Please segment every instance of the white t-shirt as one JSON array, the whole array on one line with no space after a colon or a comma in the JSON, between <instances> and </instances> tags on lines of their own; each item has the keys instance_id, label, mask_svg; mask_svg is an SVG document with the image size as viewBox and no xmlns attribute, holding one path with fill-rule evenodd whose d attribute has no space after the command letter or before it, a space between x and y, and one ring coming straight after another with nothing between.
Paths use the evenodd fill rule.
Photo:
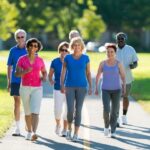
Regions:
<instances>
[{"instance_id":1,"label":"white t-shirt","mask_svg":"<svg viewBox=\"0 0 150 150\"><path fill-rule=\"evenodd\" d=\"M119 47L117 48L116 57L119 62L122 63L123 67L124 65L126 80L126 84L129 84L134 80L132 74L131 70L129 66L131 64L136 61L138 61L138 58L135 50L132 46L126 45L121 49Z\"/></svg>"}]
</instances>

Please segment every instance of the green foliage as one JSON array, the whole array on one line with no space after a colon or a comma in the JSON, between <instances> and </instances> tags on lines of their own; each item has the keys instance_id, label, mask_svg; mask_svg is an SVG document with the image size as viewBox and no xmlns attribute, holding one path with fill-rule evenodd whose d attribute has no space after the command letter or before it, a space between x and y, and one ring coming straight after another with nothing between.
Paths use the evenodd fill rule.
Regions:
<instances>
[{"instance_id":1,"label":"green foliage","mask_svg":"<svg viewBox=\"0 0 150 150\"><path fill-rule=\"evenodd\" d=\"M103 21L102 20L100 15L96 15L95 12L94 12L90 10L84 10L83 16L80 20L79 18L78 25L78 27L81 32L82 35L84 39L88 40L89 39L93 39L91 40L98 39L99 39L102 32L103 33L105 30L105 25Z\"/></svg>"},{"instance_id":2,"label":"green foliage","mask_svg":"<svg viewBox=\"0 0 150 150\"><path fill-rule=\"evenodd\" d=\"M18 16L18 12L14 4L7 3L9 2L6 0L1 0L0 5L0 39L5 40L6 40L12 35L10 34L16 30L16 25L17 21L16 19Z\"/></svg>"}]
</instances>

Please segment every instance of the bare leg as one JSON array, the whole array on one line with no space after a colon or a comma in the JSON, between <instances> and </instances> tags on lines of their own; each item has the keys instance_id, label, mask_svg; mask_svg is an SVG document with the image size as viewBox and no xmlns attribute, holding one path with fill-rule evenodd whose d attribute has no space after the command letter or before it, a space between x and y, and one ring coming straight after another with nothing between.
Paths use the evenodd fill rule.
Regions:
<instances>
[{"instance_id":1,"label":"bare leg","mask_svg":"<svg viewBox=\"0 0 150 150\"><path fill-rule=\"evenodd\" d=\"M128 110L129 105L129 101L127 97L125 98L123 98L123 110Z\"/></svg>"},{"instance_id":2,"label":"bare leg","mask_svg":"<svg viewBox=\"0 0 150 150\"><path fill-rule=\"evenodd\" d=\"M79 127L80 126L75 126L75 129L74 134L77 135L78 135Z\"/></svg>"},{"instance_id":3,"label":"bare leg","mask_svg":"<svg viewBox=\"0 0 150 150\"><path fill-rule=\"evenodd\" d=\"M28 132L32 132L31 117L31 115L26 115L25 118L27 130Z\"/></svg>"},{"instance_id":4,"label":"bare leg","mask_svg":"<svg viewBox=\"0 0 150 150\"><path fill-rule=\"evenodd\" d=\"M39 118L39 114L34 114L32 113L31 117L32 115L32 120L31 118L32 122L32 129L35 134L38 126Z\"/></svg>"},{"instance_id":5,"label":"bare leg","mask_svg":"<svg viewBox=\"0 0 150 150\"><path fill-rule=\"evenodd\" d=\"M67 120L64 120L64 129L66 132L68 124Z\"/></svg>"},{"instance_id":6,"label":"bare leg","mask_svg":"<svg viewBox=\"0 0 150 150\"><path fill-rule=\"evenodd\" d=\"M20 121L20 96L14 96L14 113L15 121Z\"/></svg>"}]
</instances>

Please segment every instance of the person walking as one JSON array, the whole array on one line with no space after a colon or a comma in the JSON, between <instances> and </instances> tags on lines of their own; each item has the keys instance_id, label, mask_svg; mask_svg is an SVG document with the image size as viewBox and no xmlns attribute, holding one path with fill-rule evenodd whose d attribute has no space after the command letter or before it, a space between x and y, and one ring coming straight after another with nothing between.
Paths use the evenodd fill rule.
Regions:
<instances>
[{"instance_id":1,"label":"person walking","mask_svg":"<svg viewBox=\"0 0 150 150\"><path fill-rule=\"evenodd\" d=\"M51 63L50 69L49 72L49 81L51 85L54 85L53 96L54 94L54 111L56 123L56 127L55 132L56 134L60 135L60 131L61 133L61 135L65 137L67 134L67 116L66 95L63 93L61 93L60 86L60 78L62 67L62 65L64 61L64 57L69 53L68 49L69 47L69 43L67 42L61 42L58 47L58 49L59 57L55 58ZM64 120L63 124L63 128L62 133L61 130L61 117L63 113L63 118ZM54 76L54 81L53 78L53 74ZM64 107L64 112L63 110Z\"/></svg>"},{"instance_id":2,"label":"person walking","mask_svg":"<svg viewBox=\"0 0 150 150\"><path fill-rule=\"evenodd\" d=\"M131 89L132 82L133 80L133 76L131 70L137 67L138 65L138 59L135 49L133 47L126 44L127 36L125 33L121 32L120 31L117 35L116 33L117 50L116 55L117 60L121 62L123 66L125 71L126 83L126 93L123 97L123 114L121 118L122 125L123 124L127 124L128 122L127 123L127 118L126 116L128 111L129 105L129 96Z\"/></svg>"},{"instance_id":3,"label":"person walking","mask_svg":"<svg viewBox=\"0 0 150 150\"><path fill-rule=\"evenodd\" d=\"M10 50L7 62L7 88L10 93L11 96L13 96L14 102L14 117L16 125L15 131L12 134L12 136L20 136L20 96L19 91L21 79L20 77L16 77L15 74L16 64L19 58L27 53L25 46L26 36L27 35L25 30L21 29L19 29L14 33L14 37L17 43L17 45L16 45L10 49Z\"/></svg>"},{"instance_id":4,"label":"person walking","mask_svg":"<svg viewBox=\"0 0 150 150\"><path fill-rule=\"evenodd\" d=\"M101 62L98 69L96 77L96 85L95 94L98 95L98 90L99 80L102 73L102 81L101 88L102 92L103 110L104 125L105 125L104 131L104 135L107 136L109 135L109 125L111 128L111 137L116 137L116 132L117 120L119 112L120 101L121 95L121 83L120 78L122 81L122 92L124 96L126 90L125 83L125 75L124 70L122 64L118 61L116 59L116 45L112 43L106 45L106 47L107 59Z\"/></svg>"},{"instance_id":5,"label":"person walking","mask_svg":"<svg viewBox=\"0 0 150 150\"><path fill-rule=\"evenodd\" d=\"M34 141L35 140L38 138L36 132L38 125L39 119L39 115L42 97L43 93L42 86L42 81L46 81L47 73L45 67L45 65L42 58L40 58L36 53L42 49L42 45L40 41L39 40L35 38L31 38L26 42L26 46L28 54L21 57L19 59L17 63L15 75L18 77L21 77L22 80L20 90L20 94L22 101L25 114L25 120L27 128L27 132L26 139Z\"/></svg>"},{"instance_id":6,"label":"person walking","mask_svg":"<svg viewBox=\"0 0 150 150\"><path fill-rule=\"evenodd\" d=\"M81 121L81 113L83 104L87 90L86 88L87 86L87 80L88 80L89 87L88 92L90 95L92 92L90 65L90 61L88 56L81 53L83 51L85 46L83 40L79 37L77 37L72 39L70 45L70 49L72 52L72 53L67 55L64 60L61 76L61 92L66 94L67 106L67 114L68 126L67 139L76 142L78 141L78 134ZM74 123L75 125L73 139L71 135L72 129L72 123L73 119L75 120ZM66 69L67 71L67 76L66 73ZM66 78L65 80L65 76L66 74Z\"/></svg>"}]
</instances>

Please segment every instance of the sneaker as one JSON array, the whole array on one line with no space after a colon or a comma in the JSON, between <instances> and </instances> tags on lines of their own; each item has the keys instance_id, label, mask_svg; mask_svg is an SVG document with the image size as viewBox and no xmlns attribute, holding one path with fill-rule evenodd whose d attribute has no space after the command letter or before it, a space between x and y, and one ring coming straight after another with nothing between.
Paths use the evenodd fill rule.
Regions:
<instances>
[{"instance_id":1,"label":"sneaker","mask_svg":"<svg viewBox=\"0 0 150 150\"><path fill-rule=\"evenodd\" d=\"M104 128L104 135L107 136L109 135L109 128Z\"/></svg>"},{"instance_id":2,"label":"sneaker","mask_svg":"<svg viewBox=\"0 0 150 150\"><path fill-rule=\"evenodd\" d=\"M56 124L55 132L57 135L61 135L60 134L61 127L57 125Z\"/></svg>"},{"instance_id":3,"label":"sneaker","mask_svg":"<svg viewBox=\"0 0 150 150\"><path fill-rule=\"evenodd\" d=\"M127 123L127 119L126 115L123 115L122 118L122 124L126 125Z\"/></svg>"},{"instance_id":4,"label":"sneaker","mask_svg":"<svg viewBox=\"0 0 150 150\"><path fill-rule=\"evenodd\" d=\"M66 138L67 140L71 140L72 139L71 136L71 131L68 131L67 134Z\"/></svg>"},{"instance_id":5,"label":"sneaker","mask_svg":"<svg viewBox=\"0 0 150 150\"><path fill-rule=\"evenodd\" d=\"M78 142L78 135L74 134L73 138L72 139L73 142Z\"/></svg>"},{"instance_id":6,"label":"sneaker","mask_svg":"<svg viewBox=\"0 0 150 150\"><path fill-rule=\"evenodd\" d=\"M30 132L28 132L25 139L27 140L31 140L32 133Z\"/></svg>"},{"instance_id":7,"label":"sneaker","mask_svg":"<svg viewBox=\"0 0 150 150\"><path fill-rule=\"evenodd\" d=\"M121 127L121 121L119 117L117 120L117 127Z\"/></svg>"},{"instance_id":8,"label":"sneaker","mask_svg":"<svg viewBox=\"0 0 150 150\"><path fill-rule=\"evenodd\" d=\"M38 137L36 134L33 134L31 140L32 141L36 141Z\"/></svg>"},{"instance_id":9,"label":"sneaker","mask_svg":"<svg viewBox=\"0 0 150 150\"><path fill-rule=\"evenodd\" d=\"M61 133L62 137L66 137L67 135L67 131L65 130L64 129Z\"/></svg>"},{"instance_id":10,"label":"sneaker","mask_svg":"<svg viewBox=\"0 0 150 150\"><path fill-rule=\"evenodd\" d=\"M20 131L17 127L12 135L13 136L20 136Z\"/></svg>"},{"instance_id":11,"label":"sneaker","mask_svg":"<svg viewBox=\"0 0 150 150\"><path fill-rule=\"evenodd\" d=\"M115 133L111 133L111 138L116 138L116 133L114 132Z\"/></svg>"}]
</instances>

